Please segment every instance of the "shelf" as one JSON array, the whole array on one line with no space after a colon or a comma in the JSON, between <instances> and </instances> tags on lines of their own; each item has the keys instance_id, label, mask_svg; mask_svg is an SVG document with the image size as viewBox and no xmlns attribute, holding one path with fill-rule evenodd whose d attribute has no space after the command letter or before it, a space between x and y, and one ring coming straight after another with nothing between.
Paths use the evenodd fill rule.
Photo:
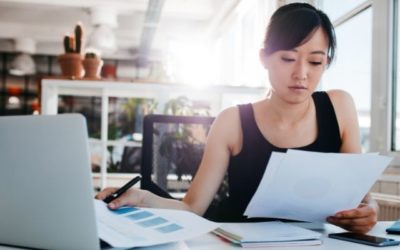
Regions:
<instances>
[{"instance_id":1,"label":"shelf","mask_svg":"<svg viewBox=\"0 0 400 250\"><path fill-rule=\"evenodd\" d=\"M114 134L109 135L113 129L117 128L124 132L116 135L122 138L127 131L114 125L110 125L110 121L114 121L114 116L121 115L120 106L114 106L115 98L127 98L150 99L157 103L157 107L152 112L158 114L164 113L164 108L170 101L183 96L194 102L206 103L211 116L215 116L224 108L241 103L245 103L261 99L265 96L266 88L225 86L209 86L197 87L179 84L133 82L118 82L53 79L43 79L41 83L41 114L57 114L60 100L59 96L68 96L98 98L100 101L90 107L96 116L96 120L92 117L88 121L96 122L96 129L94 134L100 134L98 139L90 138L89 144L96 153L96 166L100 166L100 173L93 174L97 185L103 187L114 184L116 179L126 180L124 176L132 174L126 174L108 173L107 170L108 165L107 161L111 154L120 155L121 147L141 148L141 141L111 140L108 138L116 136ZM137 110L133 110L136 124L131 123L130 126L139 126L143 118L146 113L138 114ZM176 183L176 189L185 188L186 184ZM117 164L112 167L119 167L123 170L122 165ZM177 181L171 180L174 184ZM128 101L122 101L123 104ZM139 131L134 130L135 133Z\"/></svg>"}]
</instances>

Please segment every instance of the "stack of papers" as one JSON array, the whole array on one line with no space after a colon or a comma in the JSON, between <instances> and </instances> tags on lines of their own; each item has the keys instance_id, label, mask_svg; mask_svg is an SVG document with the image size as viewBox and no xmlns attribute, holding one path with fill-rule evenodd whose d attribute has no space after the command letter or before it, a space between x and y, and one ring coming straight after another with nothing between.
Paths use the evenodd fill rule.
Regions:
<instances>
[{"instance_id":1,"label":"stack of papers","mask_svg":"<svg viewBox=\"0 0 400 250\"><path fill-rule=\"evenodd\" d=\"M187 211L179 210L124 207L114 211L108 209L103 201L95 200L95 206L96 212L98 233L100 238L109 244L114 247L129 248L143 246L149 246L189 239L209 232L217 228L220 224L209 221L193 213Z\"/></svg>"},{"instance_id":2,"label":"stack of papers","mask_svg":"<svg viewBox=\"0 0 400 250\"><path fill-rule=\"evenodd\" d=\"M327 217L341 211L356 208L393 158L376 154L323 153L294 150L288 150L287 153L273 152L263 177L256 192L248 205L244 214L249 217L265 217L287 219L315 222L325 222Z\"/></svg>"},{"instance_id":3,"label":"stack of papers","mask_svg":"<svg viewBox=\"0 0 400 250\"><path fill-rule=\"evenodd\" d=\"M317 245L321 244L321 233L316 232L292 225L277 221L271 222L243 223L223 223L220 227L213 231L216 234L230 241L243 247L253 247L276 246L289 246L312 245Z\"/></svg>"}]
</instances>

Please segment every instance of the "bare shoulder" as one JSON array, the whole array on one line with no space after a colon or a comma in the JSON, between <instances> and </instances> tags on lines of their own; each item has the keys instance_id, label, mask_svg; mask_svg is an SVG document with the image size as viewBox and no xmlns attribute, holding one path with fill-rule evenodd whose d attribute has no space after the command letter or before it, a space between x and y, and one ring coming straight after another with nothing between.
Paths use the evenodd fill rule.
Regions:
<instances>
[{"instance_id":1,"label":"bare shoulder","mask_svg":"<svg viewBox=\"0 0 400 250\"><path fill-rule=\"evenodd\" d=\"M331 100L335 107L336 106L346 106L350 104L354 105L353 99L351 95L347 92L343 90L336 89L332 90L326 91Z\"/></svg>"},{"instance_id":2,"label":"bare shoulder","mask_svg":"<svg viewBox=\"0 0 400 250\"><path fill-rule=\"evenodd\" d=\"M334 107L335 112L339 126L341 134L342 140L342 145L341 152L360 152L359 139L359 132L358 117L356 107L353 99L350 94L345 91L341 90L330 90L326 92L329 96Z\"/></svg>"},{"instance_id":3,"label":"bare shoulder","mask_svg":"<svg viewBox=\"0 0 400 250\"><path fill-rule=\"evenodd\" d=\"M228 147L231 152L237 151L236 148L241 139L241 128L239 112L239 107L229 107L221 112L216 118L212 126L209 136L209 141L214 144L219 145L224 145Z\"/></svg>"},{"instance_id":4,"label":"bare shoulder","mask_svg":"<svg viewBox=\"0 0 400 250\"><path fill-rule=\"evenodd\" d=\"M235 107L231 107L227 108L218 114L213 125L216 129L229 130L236 126L234 125L239 125L239 111L238 107L234 106Z\"/></svg>"}]
</instances>

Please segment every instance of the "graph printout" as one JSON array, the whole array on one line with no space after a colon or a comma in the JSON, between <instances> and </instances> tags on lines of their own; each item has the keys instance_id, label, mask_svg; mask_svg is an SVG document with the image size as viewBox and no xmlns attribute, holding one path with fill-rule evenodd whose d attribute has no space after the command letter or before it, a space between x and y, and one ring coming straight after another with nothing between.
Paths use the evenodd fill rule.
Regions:
<instances>
[{"instance_id":1,"label":"graph printout","mask_svg":"<svg viewBox=\"0 0 400 250\"><path fill-rule=\"evenodd\" d=\"M191 212L180 210L141 208L129 207L124 207L117 210L112 210L108 209L105 203L95 199L96 214L99 237L114 247L134 247L155 245L184 240L207 233L217 228L219 224L207 220Z\"/></svg>"}]
</instances>

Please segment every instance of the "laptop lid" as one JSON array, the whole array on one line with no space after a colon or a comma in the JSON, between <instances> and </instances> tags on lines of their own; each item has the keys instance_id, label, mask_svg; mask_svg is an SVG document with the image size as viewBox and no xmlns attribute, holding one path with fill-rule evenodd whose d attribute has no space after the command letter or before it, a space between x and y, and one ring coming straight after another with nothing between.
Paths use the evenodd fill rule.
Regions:
<instances>
[{"instance_id":1,"label":"laptop lid","mask_svg":"<svg viewBox=\"0 0 400 250\"><path fill-rule=\"evenodd\" d=\"M67 114L63 115L41 116L18 116L0 117L0 244L12 245L33 248L56 249L100 249L99 245L93 200L94 195L90 167L86 122L83 116L76 114Z\"/></svg>"}]
</instances>

